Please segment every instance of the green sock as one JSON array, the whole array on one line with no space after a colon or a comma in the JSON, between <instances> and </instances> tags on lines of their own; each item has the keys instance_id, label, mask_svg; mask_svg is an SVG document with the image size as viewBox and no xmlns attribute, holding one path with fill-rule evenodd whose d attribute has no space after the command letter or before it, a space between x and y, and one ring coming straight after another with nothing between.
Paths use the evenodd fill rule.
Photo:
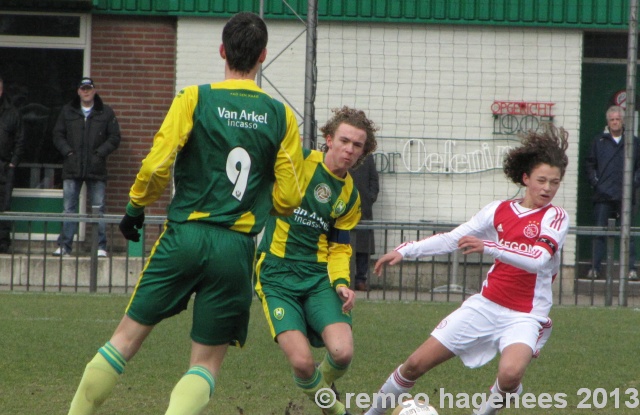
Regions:
<instances>
[{"instance_id":1,"label":"green sock","mask_svg":"<svg viewBox=\"0 0 640 415\"><path fill-rule=\"evenodd\" d=\"M342 366L335 363L331 357L330 353L326 353L324 358L318 368L322 374L323 377L328 385L330 385L343 376L347 371L350 365Z\"/></svg>"},{"instance_id":2,"label":"green sock","mask_svg":"<svg viewBox=\"0 0 640 415\"><path fill-rule=\"evenodd\" d=\"M318 405L316 398L316 393L322 389L329 389L329 386L323 377L320 371L317 368L311 378L307 379L300 379L294 375L294 380L297 386L301 388L306 395L317 405ZM333 406L326 408L322 408L325 415L343 415L346 411L345 406L339 401L335 400ZM332 403L329 401L322 400L323 403ZM326 393L322 394L326 396Z\"/></svg>"},{"instance_id":3,"label":"green sock","mask_svg":"<svg viewBox=\"0 0 640 415\"><path fill-rule=\"evenodd\" d=\"M124 370L126 362L120 353L108 342L107 342L87 365L77 390L70 407L68 415L89 415L94 414L99 407L109 396L114 388L120 375Z\"/></svg>"},{"instance_id":4,"label":"green sock","mask_svg":"<svg viewBox=\"0 0 640 415\"><path fill-rule=\"evenodd\" d=\"M175 386L171 394L170 403L165 415L197 415L206 407L210 399L213 394L215 383L213 376L207 369L201 366L192 366Z\"/></svg>"}]
</instances>

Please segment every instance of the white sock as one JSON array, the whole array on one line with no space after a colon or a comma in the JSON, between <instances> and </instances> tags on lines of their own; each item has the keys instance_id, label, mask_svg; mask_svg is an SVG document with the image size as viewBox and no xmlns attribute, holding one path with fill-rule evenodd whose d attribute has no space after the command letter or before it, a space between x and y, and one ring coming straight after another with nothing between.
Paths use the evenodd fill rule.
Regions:
<instances>
[{"instance_id":1,"label":"white sock","mask_svg":"<svg viewBox=\"0 0 640 415\"><path fill-rule=\"evenodd\" d=\"M400 373L400 369L401 365L391 374L381 388L370 408L364 415L384 415L387 410L397 403L397 399L402 393L406 393L414 386L415 382L405 379Z\"/></svg>"},{"instance_id":2,"label":"white sock","mask_svg":"<svg viewBox=\"0 0 640 415\"><path fill-rule=\"evenodd\" d=\"M500 388L497 378L495 382L490 389L491 393L487 400L483 402L481 406L476 410L474 410L474 414L479 415L496 415L504 405L505 397L511 394L510 399L513 400L515 395L521 395L523 390L522 384L519 384L515 390L511 391L505 391Z\"/></svg>"}]
</instances>

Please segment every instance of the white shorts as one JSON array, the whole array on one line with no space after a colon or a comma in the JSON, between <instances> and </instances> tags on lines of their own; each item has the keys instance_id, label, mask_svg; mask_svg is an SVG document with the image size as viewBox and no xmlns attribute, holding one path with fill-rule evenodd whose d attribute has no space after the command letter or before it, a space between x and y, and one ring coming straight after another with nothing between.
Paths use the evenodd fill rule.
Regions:
<instances>
[{"instance_id":1,"label":"white shorts","mask_svg":"<svg viewBox=\"0 0 640 415\"><path fill-rule=\"evenodd\" d=\"M464 302L461 307L441 321L431 334L447 348L460 358L467 367L474 368L482 366L492 360L499 350L502 354L503 349L512 344L523 343L529 346L532 350L533 357L537 357L551 334L552 322L550 318L512 310L499 305L485 298L480 294L476 294Z\"/></svg>"}]
</instances>

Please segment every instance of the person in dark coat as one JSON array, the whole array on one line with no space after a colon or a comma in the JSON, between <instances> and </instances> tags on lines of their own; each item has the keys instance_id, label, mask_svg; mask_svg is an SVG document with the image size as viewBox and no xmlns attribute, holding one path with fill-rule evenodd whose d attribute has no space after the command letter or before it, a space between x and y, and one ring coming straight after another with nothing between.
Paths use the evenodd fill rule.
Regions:
<instances>
[{"instance_id":1,"label":"person in dark coat","mask_svg":"<svg viewBox=\"0 0 640 415\"><path fill-rule=\"evenodd\" d=\"M365 158L363 164L349 171L352 177L360 195L362 212L361 220L373 220L372 204L376 202L379 192L379 176L376 169L373 155L371 154ZM371 254L375 253L375 247L374 232L371 228L367 230L357 230L353 231L355 239L355 263L356 267L355 278L355 290L364 291L367 289L366 283L369 267L369 263Z\"/></svg>"},{"instance_id":2,"label":"person in dark coat","mask_svg":"<svg viewBox=\"0 0 640 415\"><path fill-rule=\"evenodd\" d=\"M12 103L8 96L4 93L4 80L0 74L0 212L4 212L10 210L12 193L14 181L14 175L15 169L19 163L24 150L24 139L23 126L20 113ZM11 222L7 221L0 221L0 253L8 253L11 245Z\"/></svg>"},{"instance_id":3,"label":"person in dark coat","mask_svg":"<svg viewBox=\"0 0 640 415\"><path fill-rule=\"evenodd\" d=\"M62 175L63 187L64 213L78 213L79 194L83 183L86 183L89 206L99 206L99 214L104 215L104 201L107 176L107 156L118 148L121 139L118 121L112 108L105 104L97 93L93 79L84 77L77 85L77 97L63 107L53 131L53 143L64 158ZM58 239L58 247L52 255L61 256L71 254L73 239L78 227L78 222L64 222L62 232ZM107 257L106 224L100 223L99 230L98 257Z\"/></svg>"},{"instance_id":4,"label":"person in dark coat","mask_svg":"<svg viewBox=\"0 0 640 415\"><path fill-rule=\"evenodd\" d=\"M603 132L599 133L594 137L590 153L586 159L586 172L588 180L593 190L593 211L595 226L601 226L606 227L609 218L615 218L620 226L622 207L624 162L624 134L624 110L618 106L612 106L606 111L607 126ZM601 275L601 263L605 253L605 236L595 236L593 243L593 250L592 267L588 274L588 278L594 279ZM640 184L640 142L634 135L633 142L633 195ZM638 279L635 267L635 239L630 237L628 278L632 280ZM635 206L635 196L632 202Z\"/></svg>"}]
</instances>

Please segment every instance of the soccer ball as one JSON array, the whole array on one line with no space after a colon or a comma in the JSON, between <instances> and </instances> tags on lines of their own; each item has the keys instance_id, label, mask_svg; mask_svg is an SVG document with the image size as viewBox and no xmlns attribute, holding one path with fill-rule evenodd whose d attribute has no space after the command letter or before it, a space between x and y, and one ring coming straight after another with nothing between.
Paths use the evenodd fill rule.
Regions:
<instances>
[{"instance_id":1,"label":"soccer ball","mask_svg":"<svg viewBox=\"0 0 640 415\"><path fill-rule=\"evenodd\" d=\"M425 406L423 400L418 400L419 406L413 398L409 400L405 400L402 405L397 406L392 413L392 415L438 415L438 412L431 406Z\"/></svg>"}]
</instances>

